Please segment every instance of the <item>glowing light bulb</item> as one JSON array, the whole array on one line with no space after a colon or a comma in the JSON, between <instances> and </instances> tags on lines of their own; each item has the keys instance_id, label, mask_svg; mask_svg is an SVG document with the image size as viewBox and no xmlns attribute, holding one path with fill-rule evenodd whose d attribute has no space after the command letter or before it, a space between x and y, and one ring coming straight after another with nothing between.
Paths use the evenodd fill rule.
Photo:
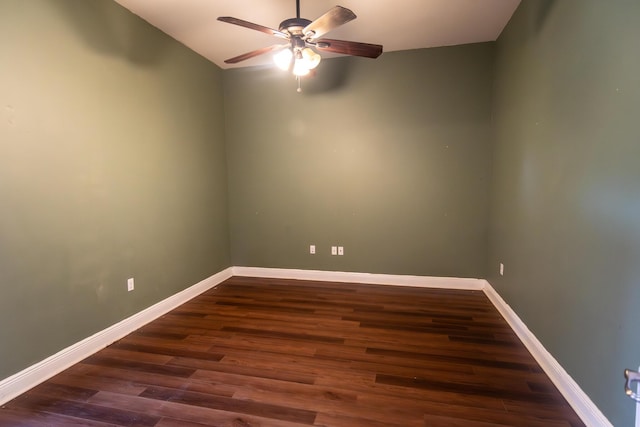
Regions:
<instances>
[{"instance_id":1,"label":"glowing light bulb","mask_svg":"<svg viewBox=\"0 0 640 427\"><path fill-rule=\"evenodd\" d=\"M291 62L293 55L292 51L289 49L282 49L280 52L276 53L273 57L275 64L281 69L286 71L290 68Z\"/></svg>"},{"instance_id":2,"label":"glowing light bulb","mask_svg":"<svg viewBox=\"0 0 640 427\"><path fill-rule=\"evenodd\" d=\"M293 69L293 74L297 76L305 76L309 74L310 70L306 65L302 59L296 59Z\"/></svg>"},{"instance_id":3,"label":"glowing light bulb","mask_svg":"<svg viewBox=\"0 0 640 427\"><path fill-rule=\"evenodd\" d=\"M321 56L314 51L310 48L306 48L302 50L302 59L305 63L305 67L309 69L313 69L317 67L321 60Z\"/></svg>"}]
</instances>

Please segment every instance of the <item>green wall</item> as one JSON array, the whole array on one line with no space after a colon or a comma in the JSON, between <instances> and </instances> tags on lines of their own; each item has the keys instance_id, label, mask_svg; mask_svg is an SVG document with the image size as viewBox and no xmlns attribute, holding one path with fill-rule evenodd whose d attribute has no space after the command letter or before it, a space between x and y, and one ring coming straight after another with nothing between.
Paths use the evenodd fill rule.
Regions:
<instances>
[{"instance_id":1,"label":"green wall","mask_svg":"<svg viewBox=\"0 0 640 427\"><path fill-rule=\"evenodd\" d=\"M10 375L229 266L222 80L221 70L109 0L1 0L0 5L0 147L0 379ZM129 294L126 290L126 279L134 276L137 289Z\"/></svg>"},{"instance_id":2,"label":"green wall","mask_svg":"<svg viewBox=\"0 0 640 427\"><path fill-rule=\"evenodd\" d=\"M324 60L319 66L317 76L303 82L303 92L298 94L294 77L278 70L259 68L226 71L224 77L232 258L233 265L463 277L484 277L486 261L491 119L492 43L445 48L387 53L376 60L346 57ZM345 256L330 256L331 245L345 246ZM317 245L317 255L309 255L309 244Z\"/></svg>"},{"instance_id":3,"label":"green wall","mask_svg":"<svg viewBox=\"0 0 640 427\"><path fill-rule=\"evenodd\" d=\"M616 426L633 426L634 403L623 392L623 368L637 368L640 363L639 323L640 279L640 59L638 44L640 37L640 3L636 0L605 2L598 0L526 1L521 5L498 41L496 66L494 176L492 192L489 280L552 354ZM497 275L499 261L505 264L504 277Z\"/></svg>"},{"instance_id":4,"label":"green wall","mask_svg":"<svg viewBox=\"0 0 640 427\"><path fill-rule=\"evenodd\" d=\"M632 325L640 322L633 305L640 299L640 272L640 119L639 3L635 0L524 1L497 43L389 53L374 61L358 58L325 59L299 95L291 76L266 68L223 71L109 0L3 0L0 4L1 63L0 86L0 378L6 377L104 328L231 265L486 278L615 425L632 425L633 405L622 393L622 369L640 365L640 343ZM332 244L346 247L342 258L328 254ZM136 277L136 291L126 293L126 278ZM318 254L308 255L308 244L316 244ZM499 262L505 263L505 276L497 275Z\"/></svg>"}]
</instances>

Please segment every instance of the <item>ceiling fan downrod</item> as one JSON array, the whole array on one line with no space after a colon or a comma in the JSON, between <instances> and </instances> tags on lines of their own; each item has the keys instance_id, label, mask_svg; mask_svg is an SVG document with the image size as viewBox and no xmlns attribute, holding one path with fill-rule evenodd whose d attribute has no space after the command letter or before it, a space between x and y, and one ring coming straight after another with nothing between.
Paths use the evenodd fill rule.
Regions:
<instances>
[{"instance_id":1,"label":"ceiling fan downrod","mask_svg":"<svg viewBox=\"0 0 640 427\"><path fill-rule=\"evenodd\" d=\"M296 16L299 20L300 16L301 18L300 13L300 0L296 0Z\"/></svg>"}]
</instances>

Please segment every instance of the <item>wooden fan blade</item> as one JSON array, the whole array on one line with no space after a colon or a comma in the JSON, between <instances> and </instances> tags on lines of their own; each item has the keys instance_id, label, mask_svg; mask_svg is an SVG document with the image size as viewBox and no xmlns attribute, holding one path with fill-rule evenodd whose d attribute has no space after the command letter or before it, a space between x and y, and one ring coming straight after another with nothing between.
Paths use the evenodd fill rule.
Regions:
<instances>
[{"instance_id":1,"label":"wooden fan blade","mask_svg":"<svg viewBox=\"0 0 640 427\"><path fill-rule=\"evenodd\" d=\"M313 40L346 23L356 18L356 15L350 10L341 6L336 6L323 15L312 22L303 29L303 34Z\"/></svg>"},{"instance_id":2,"label":"wooden fan blade","mask_svg":"<svg viewBox=\"0 0 640 427\"><path fill-rule=\"evenodd\" d=\"M316 47L318 50L363 57L376 58L382 54L383 50L383 46L381 45L364 43L349 41L329 39L321 39L316 41Z\"/></svg>"},{"instance_id":3,"label":"wooden fan blade","mask_svg":"<svg viewBox=\"0 0 640 427\"><path fill-rule=\"evenodd\" d=\"M274 45L255 50L226 60L223 62L230 64L234 64L254 57L276 50L288 47L288 45Z\"/></svg>"},{"instance_id":4,"label":"wooden fan blade","mask_svg":"<svg viewBox=\"0 0 640 427\"><path fill-rule=\"evenodd\" d=\"M271 35L282 38L288 39L290 37L288 35L280 31L267 27L257 24L232 17L227 17L225 16L216 18L220 21L240 26L262 32Z\"/></svg>"}]
</instances>

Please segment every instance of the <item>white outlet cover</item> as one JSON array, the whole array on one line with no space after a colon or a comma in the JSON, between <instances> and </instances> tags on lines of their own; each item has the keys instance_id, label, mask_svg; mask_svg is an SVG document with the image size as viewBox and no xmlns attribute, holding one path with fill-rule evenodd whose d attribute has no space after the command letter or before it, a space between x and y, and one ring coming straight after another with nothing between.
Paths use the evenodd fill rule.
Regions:
<instances>
[{"instance_id":1,"label":"white outlet cover","mask_svg":"<svg viewBox=\"0 0 640 427\"><path fill-rule=\"evenodd\" d=\"M502 277L504 274L504 264L502 263L500 263L499 268L499 273Z\"/></svg>"},{"instance_id":2,"label":"white outlet cover","mask_svg":"<svg viewBox=\"0 0 640 427\"><path fill-rule=\"evenodd\" d=\"M337 255L337 246L332 246L331 249L331 254L333 255Z\"/></svg>"},{"instance_id":3,"label":"white outlet cover","mask_svg":"<svg viewBox=\"0 0 640 427\"><path fill-rule=\"evenodd\" d=\"M314 245L310 245L309 250L310 254L315 254L316 252L316 246Z\"/></svg>"},{"instance_id":4,"label":"white outlet cover","mask_svg":"<svg viewBox=\"0 0 640 427\"><path fill-rule=\"evenodd\" d=\"M127 287L128 291L133 291L135 286L134 283L134 278L129 278L127 281Z\"/></svg>"},{"instance_id":5,"label":"white outlet cover","mask_svg":"<svg viewBox=\"0 0 640 427\"><path fill-rule=\"evenodd\" d=\"M340 256L344 255L344 247L340 246L338 248L338 255L340 255Z\"/></svg>"}]
</instances>

